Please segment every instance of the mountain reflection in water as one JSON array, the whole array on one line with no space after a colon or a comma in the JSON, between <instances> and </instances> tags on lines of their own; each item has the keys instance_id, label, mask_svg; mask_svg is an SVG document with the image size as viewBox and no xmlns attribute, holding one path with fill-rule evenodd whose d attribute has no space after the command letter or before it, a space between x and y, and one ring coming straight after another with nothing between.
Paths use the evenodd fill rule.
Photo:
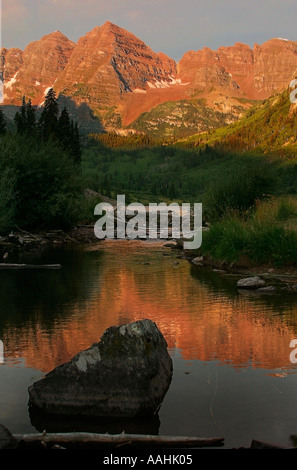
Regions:
<instances>
[{"instance_id":1,"label":"mountain reflection in water","mask_svg":"<svg viewBox=\"0 0 297 470\"><path fill-rule=\"evenodd\" d=\"M187 260L178 258L179 251L164 247L162 243L106 240L86 249L55 249L30 258L30 262L61 263L63 267L58 271L2 271L0 297L0 336L5 346L5 363L0 369L0 383L2 368L27 368L38 371L40 375L69 360L78 352L99 340L107 327L146 318L155 321L165 338L174 361L174 376L180 378L174 380L161 412L173 404L171 399L179 393L179 400L187 400L180 391L183 384L179 379L188 380L189 384L194 380L194 370L201 368L200 364L209 364L210 369L205 377L214 388L218 372L217 365L231 367L232 371L261 370L275 377L285 377L296 372L296 366L290 363L290 341L297 336L297 299L295 295L249 296L237 292L235 279L223 276L208 269L195 266ZM208 400L207 412L209 420L210 409ZM168 421L174 427L172 415Z\"/></svg>"}]
</instances>

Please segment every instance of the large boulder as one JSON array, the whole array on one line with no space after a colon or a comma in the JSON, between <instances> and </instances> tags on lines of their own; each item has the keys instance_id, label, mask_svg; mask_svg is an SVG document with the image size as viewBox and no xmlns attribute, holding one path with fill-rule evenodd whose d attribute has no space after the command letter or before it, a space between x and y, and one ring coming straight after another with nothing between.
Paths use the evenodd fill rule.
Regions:
<instances>
[{"instance_id":1,"label":"large boulder","mask_svg":"<svg viewBox=\"0 0 297 470\"><path fill-rule=\"evenodd\" d=\"M264 287L266 283L265 284L265 280L262 279L258 276L252 276L250 277L249 277L238 280L237 285L238 288L243 289L258 289Z\"/></svg>"},{"instance_id":2,"label":"large boulder","mask_svg":"<svg viewBox=\"0 0 297 470\"><path fill-rule=\"evenodd\" d=\"M49 413L56 414L68 414L86 416L130 417L147 416L154 414L162 402L170 384L172 376L172 360L167 350L167 344L162 334L152 321L146 319L119 326L113 326L107 329L99 342L95 343L89 348L77 354L68 362L57 367L43 378L29 387L29 405L37 407Z\"/></svg>"}]
</instances>

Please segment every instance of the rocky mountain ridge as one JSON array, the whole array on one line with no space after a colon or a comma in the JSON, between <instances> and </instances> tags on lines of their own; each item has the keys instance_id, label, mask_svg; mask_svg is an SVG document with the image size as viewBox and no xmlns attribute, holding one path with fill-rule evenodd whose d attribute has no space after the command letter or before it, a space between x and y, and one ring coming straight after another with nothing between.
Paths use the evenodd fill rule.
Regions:
<instances>
[{"instance_id":1,"label":"rocky mountain ridge","mask_svg":"<svg viewBox=\"0 0 297 470\"><path fill-rule=\"evenodd\" d=\"M203 100L205 106L228 117L228 123L232 115L236 120L245 109L251 106L251 100L262 100L287 87L297 69L297 42L279 38L269 40L262 45L255 44L252 49L245 44L237 43L229 47L220 47L216 52L206 47L201 50L186 52L178 63L163 53L156 53L141 40L131 33L107 21L103 26L94 28L75 43L58 31L45 36L39 40L29 44L24 50L2 48L0 52L0 74L3 78L4 88L4 105L19 106L24 95L36 106L42 106L46 94L49 88L53 87L58 95L68 104L74 113L83 108L81 120L93 120L98 118L101 128L108 130L122 129L128 126L133 129L133 122L144 113L148 113L162 103L189 100Z\"/></svg>"}]
</instances>

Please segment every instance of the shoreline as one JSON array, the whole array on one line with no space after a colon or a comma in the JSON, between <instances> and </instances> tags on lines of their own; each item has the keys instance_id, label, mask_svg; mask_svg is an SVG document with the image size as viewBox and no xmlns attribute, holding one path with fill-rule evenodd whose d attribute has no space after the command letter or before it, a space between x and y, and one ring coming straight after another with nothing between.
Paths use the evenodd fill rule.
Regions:
<instances>
[{"instance_id":1,"label":"shoreline","mask_svg":"<svg viewBox=\"0 0 297 470\"><path fill-rule=\"evenodd\" d=\"M19 256L32 253L44 248L64 246L77 246L86 247L103 242L94 235L94 225L78 225L67 231L60 229L35 232L29 232L18 227L8 235L4 236L0 236L0 263L7 263ZM180 240L168 239L170 240L157 240L161 245L175 251L179 254L178 258L187 260L199 269L199 267L208 268L219 275L227 276L241 277L258 276L273 284L283 287L286 292L297 292L297 267L291 266L286 266L276 267L268 264L264 265L254 265L245 259L237 263L230 264L223 261L217 261L208 256L198 256L189 250L184 250Z\"/></svg>"}]
</instances>

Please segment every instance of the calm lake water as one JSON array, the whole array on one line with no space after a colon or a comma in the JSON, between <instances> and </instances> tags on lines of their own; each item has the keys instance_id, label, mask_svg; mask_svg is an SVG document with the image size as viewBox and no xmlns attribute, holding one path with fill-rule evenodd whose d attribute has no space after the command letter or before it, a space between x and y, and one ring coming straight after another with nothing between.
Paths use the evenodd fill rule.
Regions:
<instances>
[{"instance_id":1,"label":"calm lake water","mask_svg":"<svg viewBox=\"0 0 297 470\"><path fill-rule=\"evenodd\" d=\"M36 432L45 429L49 432L70 430L106 432L140 432L170 435L190 435L225 438L225 448L249 446L253 438L291 446L297 433L297 366L290 362L290 341L297 337L297 295L256 295L238 293L235 279L195 265L178 257L179 252L165 247L162 243L106 240L86 249L73 249L57 248L20 260L32 263L62 263L62 269L53 271L32 270L0 271L0 338L4 344L4 361L0 366L0 421L14 433ZM134 422L105 422L99 419L86 422L78 422L68 419L60 421L29 413L27 387L58 365L70 359L78 352L99 340L106 328L148 317L156 323L166 339L173 362L173 379L158 415L153 420Z\"/></svg>"}]
</instances>

